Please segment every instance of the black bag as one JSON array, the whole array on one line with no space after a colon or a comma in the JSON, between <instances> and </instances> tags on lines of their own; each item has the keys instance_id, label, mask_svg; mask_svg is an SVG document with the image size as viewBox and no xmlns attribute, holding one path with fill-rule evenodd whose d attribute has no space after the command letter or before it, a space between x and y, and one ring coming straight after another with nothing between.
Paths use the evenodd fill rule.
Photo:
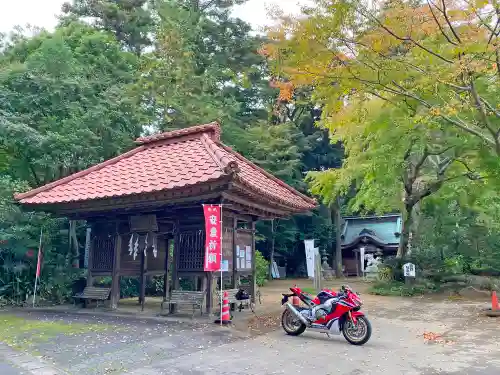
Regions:
<instances>
[{"instance_id":1,"label":"black bag","mask_svg":"<svg viewBox=\"0 0 500 375\"><path fill-rule=\"evenodd\" d=\"M245 290L240 288L236 294L235 296L237 300L246 300L250 298L249 294Z\"/></svg>"}]
</instances>

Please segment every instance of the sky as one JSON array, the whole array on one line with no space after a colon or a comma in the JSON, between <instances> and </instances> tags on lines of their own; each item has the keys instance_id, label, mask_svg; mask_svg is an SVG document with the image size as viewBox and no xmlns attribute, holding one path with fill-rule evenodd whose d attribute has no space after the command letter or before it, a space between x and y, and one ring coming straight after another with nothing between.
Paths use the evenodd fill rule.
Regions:
<instances>
[{"instance_id":1,"label":"sky","mask_svg":"<svg viewBox=\"0 0 500 375\"><path fill-rule=\"evenodd\" d=\"M28 24L49 29L53 28L57 22L56 15L59 14L62 4L69 0L0 0L0 32L6 32L11 30L14 26L19 25L24 26ZM251 0L236 9L234 15L252 24L256 31L270 22L267 16L267 7L278 4L287 13L295 13L299 11L300 7L298 4L304 0Z\"/></svg>"}]
</instances>

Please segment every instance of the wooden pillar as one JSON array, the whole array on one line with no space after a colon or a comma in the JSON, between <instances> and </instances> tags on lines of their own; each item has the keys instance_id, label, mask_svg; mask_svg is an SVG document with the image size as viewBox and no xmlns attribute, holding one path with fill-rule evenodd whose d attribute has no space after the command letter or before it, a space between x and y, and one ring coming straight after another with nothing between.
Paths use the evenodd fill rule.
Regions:
<instances>
[{"instance_id":1,"label":"wooden pillar","mask_svg":"<svg viewBox=\"0 0 500 375\"><path fill-rule=\"evenodd\" d=\"M170 249L171 239L168 239L165 241L166 245L166 251L164 268L164 272L163 293L163 299L164 303L166 301L168 296L169 296L169 289L170 291L169 284L170 284L169 279L170 273L169 275L170 258L169 260L170 254Z\"/></svg>"},{"instance_id":2,"label":"wooden pillar","mask_svg":"<svg viewBox=\"0 0 500 375\"><path fill-rule=\"evenodd\" d=\"M118 302L120 298L120 260L122 240L122 236L118 232L118 225L117 223L115 238L115 243L113 261L112 277L111 300L111 308L116 309L118 305Z\"/></svg>"},{"instance_id":3,"label":"wooden pillar","mask_svg":"<svg viewBox=\"0 0 500 375\"><path fill-rule=\"evenodd\" d=\"M233 289L237 288L239 283L237 270L238 262L238 257L236 244L237 234L237 229L238 221L237 216L233 217L233 224L232 245L233 250L232 255L232 287Z\"/></svg>"},{"instance_id":4,"label":"wooden pillar","mask_svg":"<svg viewBox=\"0 0 500 375\"><path fill-rule=\"evenodd\" d=\"M251 246L252 246L251 250L252 258L252 267L251 286L250 284L251 292L251 302L255 304L256 298L257 286L256 261L255 257L256 253L255 242L255 231L256 233L255 227L256 223L253 219L251 225L252 235L251 233L252 238L251 242L252 242Z\"/></svg>"},{"instance_id":5,"label":"wooden pillar","mask_svg":"<svg viewBox=\"0 0 500 375\"><path fill-rule=\"evenodd\" d=\"M207 313L211 312L209 311L208 294L208 286L209 282L208 281L208 277L209 273L205 272L203 277L202 280L202 285L201 290L205 292L206 293L205 302L205 309Z\"/></svg>"},{"instance_id":6,"label":"wooden pillar","mask_svg":"<svg viewBox=\"0 0 500 375\"><path fill-rule=\"evenodd\" d=\"M176 223L174 235L174 239L173 264L174 266L172 272L172 289L175 290L179 289L179 280L178 273L180 253L180 244L179 237L180 239L179 231L179 227L178 223ZM169 312L174 313L176 306L172 304Z\"/></svg>"},{"instance_id":7,"label":"wooden pillar","mask_svg":"<svg viewBox=\"0 0 500 375\"><path fill-rule=\"evenodd\" d=\"M214 305L213 303L214 299L214 285L213 272L206 272L207 278L206 300L206 309L208 314L210 314Z\"/></svg>"},{"instance_id":8,"label":"wooden pillar","mask_svg":"<svg viewBox=\"0 0 500 375\"><path fill-rule=\"evenodd\" d=\"M93 285L93 277L92 273L93 263L93 257L94 247L93 234L92 232L93 228L91 227L89 242L88 258L87 271L87 275L86 286L88 287L92 287Z\"/></svg>"},{"instance_id":9,"label":"wooden pillar","mask_svg":"<svg viewBox=\"0 0 500 375\"><path fill-rule=\"evenodd\" d=\"M144 310L145 296L146 282L147 260L147 255L144 254L144 251L141 251L141 260L140 281L140 290L139 303L141 304L141 308L142 312Z\"/></svg>"}]
</instances>

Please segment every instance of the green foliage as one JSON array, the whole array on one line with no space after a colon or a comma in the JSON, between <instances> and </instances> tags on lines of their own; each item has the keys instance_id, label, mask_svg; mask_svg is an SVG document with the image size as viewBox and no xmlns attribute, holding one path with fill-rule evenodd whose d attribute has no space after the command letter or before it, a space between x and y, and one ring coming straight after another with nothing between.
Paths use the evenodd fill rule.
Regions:
<instances>
[{"instance_id":1,"label":"green foliage","mask_svg":"<svg viewBox=\"0 0 500 375\"><path fill-rule=\"evenodd\" d=\"M10 302L21 303L32 294L40 230L44 233L44 258L38 294L41 299L59 303L68 299L72 293L72 286L82 275L82 271L72 269L73 255L68 246L67 220L50 218L47 214L23 212L13 201L13 194L60 178L115 155L129 146L134 138L141 134L143 111L129 89L135 80L138 61L136 56L122 50L112 35L79 22L68 22L51 33L42 32L30 38L19 36L0 53L0 166L2 173L0 180L0 294ZM29 249L33 256L26 256Z\"/></svg>"},{"instance_id":2,"label":"green foliage","mask_svg":"<svg viewBox=\"0 0 500 375\"><path fill-rule=\"evenodd\" d=\"M369 293L372 294L384 296L398 296L409 297L418 295L422 295L431 292L435 292L438 290L435 285L429 284L406 285L404 282L396 281L381 281L373 284L369 289Z\"/></svg>"},{"instance_id":3,"label":"green foliage","mask_svg":"<svg viewBox=\"0 0 500 375\"><path fill-rule=\"evenodd\" d=\"M1 38L0 69L0 296L11 303L22 303L32 291L40 230L44 232L44 258L38 295L45 301L59 303L67 299L83 275L83 271L70 267L83 259L76 259L68 243L68 222L42 213L23 212L12 200L12 195L64 177L125 151L139 135L219 120L223 127L223 141L304 193L308 190L302 179L305 173L339 166L342 155L340 146L330 144L328 132L314 127L322 111L311 98L311 89L296 90L292 101L275 103L279 91L269 85L270 72L266 59L257 52L265 39L253 34L248 24L230 17L230 7L244 0L191 1L177 0L143 1L74 0L64 6L60 25L52 32L40 31L28 37L15 33L11 39ZM288 256L292 270L300 270L305 261L301 240L311 236L319 240L319 245L324 249L333 247L330 211L323 206L311 216L276 221L276 248ZM269 226L264 222L258 226L260 240L258 245L269 255ZM122 296L137 296L138 280L122 278ZM264 258L258 255L259 283L264 283L268 270ZM162 280L154 278L147 286L148 294L161 293ZM78 223L77 238L81 244L84 240L83 223ZM27 257L26 250L33 250L34 257Z\"/></svg>"},{"instance_id":4,"label":"green foliage","mask_svg":"<svg viewBox=\"0 0 500 375\"><path fill-rule=\"evenodd\" d=\"M266 283L268 279L269 267L269 263L262 255L260 251L256 251L255 255L256 269L256 274L257 284L258 286L262 286Z\"/></svg>"},{"instance_id":5,"label":"green foliage","mask_svg":"<svg viewBox=\"0 0 500 375\"><path fill-rule=\"evenodd\" d=\"M69 20L73 17L91 19L95 27L113 33L118 41L129 50L137 54L141 53L143 49L151 44L150 36L148 34L152 31L153 19L146 6L148 2L147 0L133 0L135 1L123 0L114 1L106 0L73 0L72 3L65 3L63 6L63 12L69 15Z\"/></svg>"}]
</instances>

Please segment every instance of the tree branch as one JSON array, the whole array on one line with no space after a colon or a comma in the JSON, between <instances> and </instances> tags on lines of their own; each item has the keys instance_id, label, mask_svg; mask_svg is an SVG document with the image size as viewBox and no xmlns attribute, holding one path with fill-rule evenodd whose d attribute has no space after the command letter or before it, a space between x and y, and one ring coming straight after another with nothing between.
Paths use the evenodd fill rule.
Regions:
<instances>
[{"instance_id":1,"label":"tree branch","mask_svg":"<svg viewBox=\"0 0 500 375\"><path fill-rule=\"evenodd\" d=\"M442 13L452 33L458 42L461 43L461 40L458 35L453 26L449 18L447 13L445 0L441 0L443 6Z\"/></svg>"},{"instance_id":2,"label":"tree branch","mask_svg":"<svg viewBox=\"0 0 500 375\"><path fill-rule=\"evenodd\" d=\"M397 39L401 41L407 41L412 43L421 49L434 56L448 63L452 63L454 62L450 60L429 49L418 42L416 41L412 38L408 36L406 37L402 37L398 35L395 33L374 16L370 15L371 18L383 29L392 36Z\"/></svg>"},{"instance_id":3,"label":"tree branch","mask_svg":"<svg viewBox=\"0 0 500 375\"><path fill-rule=\"evenodd\" d=\"M450 44L457 45L457 43L451 40L445 32L436 15L435 14L430 0L428 0L427 3L433 17L433 18L438 26L438 27L442 34Z\"/></svg>"}]
</instances>

